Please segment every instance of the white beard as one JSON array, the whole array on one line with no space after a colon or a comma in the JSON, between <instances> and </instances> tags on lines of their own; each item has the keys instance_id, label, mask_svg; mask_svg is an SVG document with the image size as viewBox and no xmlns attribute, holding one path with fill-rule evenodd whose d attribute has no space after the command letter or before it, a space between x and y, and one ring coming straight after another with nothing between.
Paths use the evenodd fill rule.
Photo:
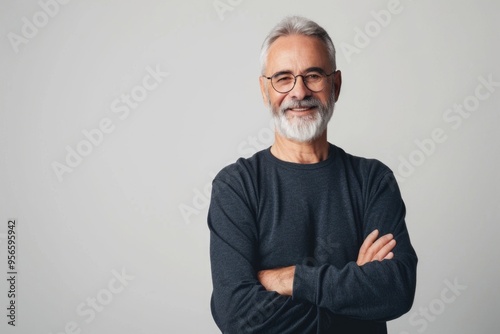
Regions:
<instances>
[{"instance_id":1,"label":"white beard","mask_svg":"<svg viewBox=\"0 0 500 334\"><path fill-rule=\"evenodd\" d=\"M333 114L335 103L333 95L329 102L325 105L315 98L308 100L285 102L278 108L271 108L276 130L284 137L291 140L304 143L313 141L323 134ZM287 115L286 109L294 107L298 108L302 106L314 106L318 109L313 114L302 116L293 116Z\"/></svg>"}]
</instances>

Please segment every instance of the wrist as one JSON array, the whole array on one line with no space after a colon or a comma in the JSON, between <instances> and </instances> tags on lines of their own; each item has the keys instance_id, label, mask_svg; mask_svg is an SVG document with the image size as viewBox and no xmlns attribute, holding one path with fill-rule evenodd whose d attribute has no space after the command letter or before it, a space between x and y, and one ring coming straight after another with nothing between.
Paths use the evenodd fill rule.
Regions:
<instances>
[{"instance_id":1,"label":"wrist","mask_svg":"<svg viewBox=\"0 0 500 334\"><path fill-rule=\"evenodd\" d=\"M280 276L280 281L281 285L283 288L282 294L288 296L292 296L293 292L293 286L295 271L295 266L289 266L291 267L284 268L284 269Z\"/></svg>"}]
</instances>

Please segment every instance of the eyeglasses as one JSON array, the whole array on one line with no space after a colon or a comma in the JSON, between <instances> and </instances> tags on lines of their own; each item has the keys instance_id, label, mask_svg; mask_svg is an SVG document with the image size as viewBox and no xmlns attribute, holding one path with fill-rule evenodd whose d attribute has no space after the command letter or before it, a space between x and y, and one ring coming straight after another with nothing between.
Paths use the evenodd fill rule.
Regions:
<instances>
[{"instance_id":1,"label":"eyeglasses","mask_svg":"<svg viewBox=\"0 0 500 334\"><path fill-rule=\"evenodd\" d=\"M325 87L326 82L326 78L330 76L336 72L336 70L329 74L319 70L316 70L308 72L303 75L294 75L288 72L279 72L275 74L270 77L263 75L264 78L271 80L271 84L275 91L284 94L290 92L295 86L298 77L302 77L304 84L310 91L314 92L318 92L322 91Z\"/></svg>"}]
</instances>

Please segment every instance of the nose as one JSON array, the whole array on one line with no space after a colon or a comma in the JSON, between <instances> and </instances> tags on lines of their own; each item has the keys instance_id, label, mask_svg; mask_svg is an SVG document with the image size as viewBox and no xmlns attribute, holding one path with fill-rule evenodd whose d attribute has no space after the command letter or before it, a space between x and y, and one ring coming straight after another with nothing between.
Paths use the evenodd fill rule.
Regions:
<instances>
[{"instance_id":1,"label":"nose","mask_svg":"<svg viewBox=\"0 0 500 334\"><path fill-rule=\"evenodd\" d=\"M306 97L310 96L312 93L312 91L308 89L306 85L305 86L304 77L301 75L297 75L295 80L295 85L292 90L288 93L292 99L293 98L294 98L298 100L302 100Z\"/></svg>"}]
</instances>

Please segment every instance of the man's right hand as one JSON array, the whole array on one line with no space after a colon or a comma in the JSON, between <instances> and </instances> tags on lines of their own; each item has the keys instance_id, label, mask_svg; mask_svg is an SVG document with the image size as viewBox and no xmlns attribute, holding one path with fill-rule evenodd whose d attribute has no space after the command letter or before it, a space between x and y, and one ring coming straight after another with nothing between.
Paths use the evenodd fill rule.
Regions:
<instances>
[{"instance_id":1,"label":"man's right hand","mask_svg":"<svg viewBox=\"0 0 500 334\"><path fill-rule=\"evenodd\" d=\"M377 239L379 232L378 230L374 230L374 231L370 233L364 241L360 249L356 263L361 266L369 262L376 261L381 261L385 259L392 259L394 255L392 251L396 244L396 242L392 234L387 234Z\"/></svg>"}]
</instances>

